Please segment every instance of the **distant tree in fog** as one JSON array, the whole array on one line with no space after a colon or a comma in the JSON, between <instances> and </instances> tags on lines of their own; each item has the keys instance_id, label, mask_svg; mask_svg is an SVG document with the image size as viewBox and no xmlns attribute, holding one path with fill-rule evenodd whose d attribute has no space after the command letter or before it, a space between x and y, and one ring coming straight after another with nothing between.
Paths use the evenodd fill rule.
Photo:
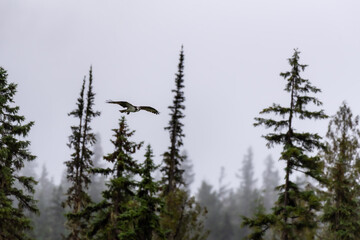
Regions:
<instances>
[{"instance_id":1,"label":"distant tree in fog","mask_svg":"<svg viewBox=\"0 0 360 240\"><path fill-rule=\"evenodd\" d=\"M65 215L65 210L62 205L62 204L65 199L65 193L63 190L61 185L53 188L48 205L46 210L48 218L47 220L46 226L48 226L50 230L49 237L45 239L58 240L63 240L66 234L65 224L66 220ZM40 240L39 238L36 239Z\"/></svg>"},{"instance_id":2,"label":"distant tree in fog","mask_svg":"<svg viewBox=\"0 0 360 240\"><path fill-rule=\"evenodd\" d=\"M183 170L183 177L184 185L187 190L190 190L190 187L193 182L194 182L195 174L193 170L193 165L191 159L189 159L188 154L184 149L181 154L183 160L179 168Z\"/></svg>"},{"instance_id":3,"label":"distant tree in fog","mask_svg":"<svg viewBox=\"0 0 360 240\"><path fill-rule=\"evenodd\" d=\"M94 173L90 176L91 183L90 183L88 192L93 202L99 202L102 198L102 191L104 191L106 187L105 186L105 182L106 178L105 175ZM93 167L96 168L103 168L102 160L103 156L103 151L101 145L101 138L99 133L97 134L96 135L96 142L94 146L93 153L94 153L93 158Z\"/></svg>"},{"instance_id":4,"label":"distant tree in fog","mask_svg":"<svg viewBox=\"0 0 360 240\"><path fill-rule=\"evenodd\" d=\"M219 186L218 194L221 201L224 201L224 198L225 200L229 192L228 186L229 185L224 183L224 180L226 176L225 172L225 168L222 166L221 165L220 175L218 180Z\"/></svg>"},{"instance_id":5,"label":"distant tree in fog","mask_svg":"<svg viewBox=\"0 0 360 240\"><path fill-rule=\"evenodd\" d=\"M273 207L275 202L277 199L277 195L278 193L275 188L279 185L280 177L277 169L275 169L274 163L274 161L270 154L265 160L265 170L264 170L262 175L263 179L262 190L263 188L263 203L265 208L267 212L270 212L271 208Z\"/></svg>"},{"instance_id":6,"label":"distant tree in fog","mask_svg":"<svg viewBox=\"0 0 360 240\"><path fill-rule=\"evenodd\" d=\"M253 156L253 152L251 147L247 149L247 153L244 157L242 162L242 166L236 175L240 181L240 185L238 191L238 210L236 210L241 216L250 217L252 216L258 206L259 194L258 190L256 188L256 181L257 181L254 177ZM241 221L240 215L237 226L238 226L236 233L236 237L241 239L245 237L248 233L248 228L246 227L240 228L241 223L242 219Z\"/></svg>"},{"instance_id":7,"label":"distant tree in fog","mask_svg":"<svg viewBox=\"0 0 360 240\"><path fill-rule=\"evenodd\" d=\"M54 183L50 180L48 175L48 171L45 165L43 165L40 177L37 184L35 194L35 199L38 201L37 205L39 209L40 215L31 215L33 220L34 228L33 232L34 236L37 240L44 240L49 239L50 235L51 229L48 223L50 218L49 214L47 210L49 206L50 201L54 187Z\"/></svg>"},{"instance_id":8,"label":"distant tree in fog","mask_svg":"<svg viewBox=\"0 0 360 240\"><path fill-rule=\"evenodd\" d=\"M210 230L210 234L208 238L208 240L215 240L219 239L220 227L220 222L222 210L222 206L220 202L216 191L213 190L211 185L204 181L202 181L202 183L198 191L197 198L200 205L206 208L207 212L207 215L205 223L205 229Z\"/></svg>"}]
</instances>

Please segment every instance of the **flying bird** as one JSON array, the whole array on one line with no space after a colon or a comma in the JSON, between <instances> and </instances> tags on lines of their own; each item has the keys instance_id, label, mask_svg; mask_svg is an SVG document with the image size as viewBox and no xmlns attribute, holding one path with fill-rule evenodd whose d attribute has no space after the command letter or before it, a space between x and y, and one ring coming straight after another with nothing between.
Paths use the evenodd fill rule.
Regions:
<instances>
[{"instance_id":1,"label":"flying bird","mask_svg":"<svg viewBox=\"0 0 360 240\"><path fill-rule=\"evenodd\" d=\"M155 108L148 106L135 106L129 103L130 102L122 101L116 101L108 100L107 103L116 104L117 104L127 109L119 110L121 113L125 113L129 114L131 112L137 112L141 110L145 110L152 113L156 114L160 114L159 113Z\"/></svg>"}]
</instances>

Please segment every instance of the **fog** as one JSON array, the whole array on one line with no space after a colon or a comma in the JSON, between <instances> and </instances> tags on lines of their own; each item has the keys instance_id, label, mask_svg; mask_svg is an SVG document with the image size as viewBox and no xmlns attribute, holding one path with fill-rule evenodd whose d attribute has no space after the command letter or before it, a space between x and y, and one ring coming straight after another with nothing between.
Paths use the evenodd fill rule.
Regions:
<instances>
[{"instance_id":1,"label":"fog","mask_svg":"<svg viewBox=\"0 0 360 240\"><path fill-rule=\"evenodd\" d=\"M105 103L107 99L128 101L138 105L152 105L161 112L158 116L143 111L127 117L130 128L136 130L135 139L153 145L157 163L161 162L161 155L169 146L169 135L164 129L170 119L168 107L172 101L172 93L181 45L184 45L185 61L185 140L184 148L193 162L196 175L192 189L196 190L203 179L213 184L217 184L221 166L225 166L227 177L225 181L236 187L237 183L235 174L247 149L252 146L254 154L256 176L260 178L266 156L272 154L274 159L279 159L278 149L267 149L261 135L268 133L264 128L253 128L254 119L263 108L273 103L287 104L289 98L283 90L285 81L278 74L290 69L287 62L296 47L301 51L300 62L310 65L303 75L323 91L318 97L323 101L325 112L330 115L334 114L343 100L347 101L355 114L360 114L359 95L360 84L358 72L360 49L360 17L358 13L360 2L323 0L314 1L256 0L247 1L231 0L133 1L56 0L52 1L42 0L22 1L0 1L0 65L8 71L10 82L18 83L18 92L14 100L27 120L36 122L30 134L31 152L37 156L38 170L44 163L57 183L60 179L64 167L63 162L70 158L70 152L66 145L72 124L77 124L66 114L74 109L83 78L93 65L95 100L95 109L101 111L101 116L93 121L92 128L101 135L104 154L113 151L109 141L120 114L117 107ZM328 121L300 123L297 128L325 134Z\"/></svg>"}]
</instances>

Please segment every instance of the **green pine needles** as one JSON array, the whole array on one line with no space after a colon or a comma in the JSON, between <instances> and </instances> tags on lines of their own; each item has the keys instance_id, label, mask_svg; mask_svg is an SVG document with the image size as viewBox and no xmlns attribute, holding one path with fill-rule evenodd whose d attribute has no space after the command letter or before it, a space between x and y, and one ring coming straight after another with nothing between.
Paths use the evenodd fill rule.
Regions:
<instances>
[{"instance_id":1,"label":"green pine needles","mask_svg":"<svg viewBox=\"0 0 360 240\"><path fill-rule=\"evenodd\" d=\"M164 239L164 234L160 227L159 213L163 203L159 197L160 189L159 183L156 182L151 175L154 170L158 168L153 162L153 154L150 145L146 149L144 164L138 164L136 160L131 156L142 147L143 142L137 143L130 140L136 131L130 131L124 116L119 121L118 129L114 129L114 140L111 140L114 146L114 151L103 158L113 166L110 168L96 168L92 169L92 173L99 173L109 177L107 188L103 193L103 200L96 204L92 204L85 208L81 213L71 216L78 219L82 218L89 222L86 236L90 239L127 240L152 240L156 235L156 239ZM141 176L141 181L136 180L137 176Z\"/></svg>"},{"instance_id":2,"label":"green pine needles","mask_svg":"<svg viewBox=\"0 0 360 240\"><path fill-rule=\"evenodd\" d=\"M183 88L184 88L184 52L182 46L180 53L180 57L175 80L175 87L172 91L174 94L173 105L169 106L170 111L170 120L168 126L164 129L169 131L170 137L170 145L167 151L163 155L164 166L160 169L163 173L162 181L163 187L162 195L165 203L160 218L162 228L166 230L165 235L168 240L185 239L191 239L195 240L206 239L208 233L204 230L203 221L206 211L197 203L193 197L190 197L186 189L179 188L182 186L186 187L183 177L184 170L181 165L186 158L186 154L181 154L180 149L183 144L183 137L185 137L183 130L184 125L181 120L185 117L183 112L185 108L184 102L185 100Z\"/></svg>"},{"instance_id":3,"label":"green pine needles","mask_svg":"<svg viewBox=\"0 0 360 240\"><path fill-rule=\"evenodd\" d=\"M165 239L164 231L161 228L160 223L160 219L159 214L165 202L159 197L160 189L161 187L159 183L155 181L151 174L160 167L154 164L153 159L153 151L150 145L148 145L146 151L145 156L145 160L140 169L140 175L142 179L139 183L137 195L137 200L140 204L137 226L136 230L138 237L137 239L148 240L152 240L154 235L158 240Z\"/></svg>"},{"instance_id":4,"label":"green pine needles","mask_svg":"<svg viewBox=\"0 0 360 240\"><path fill-rule=\"evenodd\" d=\"M160 170L164 172L164 176L163 180L166 184L165 195L171 192L174 190L180 185L184 184L183 177L183 170L179 168L183 160L183 157L180 153L180 148L183 144L182 138L185 136L183 132L183 127L184 125L181 121L185 116L183 112L185 109L184 103L185 99L183 90L184 86L184 52L182 46L180 53L180 57L178 67L178 71L176 75L175 83L175 87L172 91L174 94L173 105L169 106L171 119L170 118L169 125L164 129L169 131L170 135L170 146L167 152L164 153L164 160L165 166Z\"/></svg>"},{"instance_id":5,"label":"green pine needles","mask_svg":"<svg viewBox=\"0 0 360 240\"><path fill-rule=\"evenodd\" d=\"M23 168L25 163L34 160L36 157L29 152L30 141L24 140L35 122L24 123L25 117L18 114L19 110L19 106L13 106L17 85L13 83L8 83L6 70L0 67L0 239L17 239L21 240L30 239L25 232L31 229L31 224L29 219L25 215L25 211L36 213L38 212L34 198L33 200L34 186L35 182L33 178L19 175L19 171ZM17 188L15 184L20 185L22 189ZM13 204L14 199L18 205Z\"/></svg>"},{"instance_id":6,"label":"green pine needles","mask_svg":"<svg viewBox=\"0 0 360 240\"><path fill-rule=\"evenodd\" d=\"M114 140L111 140L115 148L113 152L105 156L104 159L113 165L113 167L104 169L102 168L92 170L96 173L100 173L106 176L111 176L106 190L103 193L103 200L93 208L100 212L92 224L89 236L95 239L134 239L135 232L131 220L134 216L134 212L131 209L135 194L136 184L134 177L139 171L139 166L132 156L136 151L140 149L143 143L136 143L131 141L130 139L134 134L135 131L131 131L128 127L125 117L122 117L119 121L118 129L113 129L114 133Z\"/></svg>"},{"instance_id":7,"label":"green pine needles","mask_svg":"<svg viewBox=\"0 0 360 240\"><path fill-rule=\"evenodd\" d=\"M360 190L358 183L359 175L360 171L359 166L360 160L359 151L360 143L359 116L354 117L350 109L345 102L340 107L339 111L333 116L329 124L327 135L327 148L324 152L326 181L324 185L328 190L324 193L325 203L323 210L322 221L326 224L323 233L323 237L330 240L343 239L352 240L359 239L358 232L360 228L359 200Z\"/></svg>"},{"instance_id":8,"label":"green pine needles","mask_svg":"<svg viewBox=\"0 0 360 240\"><path fill-rule=\"evenodd\" d=\"M100 112L93 110L95 93L93 91L92 84L93 80L92 73L92 67L90 67L88 88L86 96L86 101L84 95L86 82L84 78L79 97L77 100L77 108L68 114L79 120L78 125L71 127L72 133L69 137L69 142L68 146L74 151L71 155L71 160L65 162L67 169L67 179L71 185L67 192L67 198L65 203L70 209L72 214L78 213L88 205L91 201L91 200L87 192L88 186L91 182L90 178L89 171L92 166L92 160L91 160L93 153L89 148L94 145L96 140L95 135L92 131L90 124L92 119L100 115ZM67 238L67 239L72 240L72 239L76 240L85 234L84 229L84 224L76 219L73 219L68 216L67 226L71 232Z\"/></svg>"},{"instance_id":9,"label":"green pine needles","mask_svg":"<svg viewBox=\"0 0 360 240\"><path fill-rule=\"evenodd\" d=\"M278 144L284 146L280 159L286 162L284 183L276 188L279 190L279 197L272 214L266 216L262 215L252 220L245 218L244 224L253 227L254 231L250 238L255 239L262 239L265 230L270 227L280 232L282 240L295 239L303 239L301 233L305 232L316 227L315 215L315 211L320 208L320 202L318 198L312 190L302 190L297 183L293 182L290 177L295 171L300 172L319 181L322 181L322 171L323 165L319 156L311 156L312 151L319 149L323 149L324 145L320 142L321 138L318 134L296 131L294 124L296 119L304 120L307 119L325 119L327 117L322 110L316 111L311 111L306 108L308 104L312 104L318 107L323 104L313 95L321 91L320 89L312 86L309 80L301 78L300 74L307 66L299 63L299 53L296 49L289 61L292 70L280 74L286 81L285 91L290 94L289 106L285 107L278 104L274 104L270 107L263 109L259 114L273 114L281 117L278 121L270 118L255 118L255 122L254 126L264 126L267 128L273 128L274 132L268 134L263 137L267 140L267 146L271 147Z\"/></svg>"}]
</instances>

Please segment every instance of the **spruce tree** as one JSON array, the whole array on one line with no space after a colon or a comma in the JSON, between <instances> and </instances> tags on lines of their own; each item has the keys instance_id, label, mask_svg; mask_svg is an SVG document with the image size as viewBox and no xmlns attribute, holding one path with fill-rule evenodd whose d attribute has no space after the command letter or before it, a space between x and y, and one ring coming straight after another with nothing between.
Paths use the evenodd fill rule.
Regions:
<instances>
[{"instance_id":1,"label":"spruce tree","mask_svg":"<svg viewBox=\"0 0 360 240\"><path fill-rule=\"evenodd\" d=\"M25 140L35 122L25 123L25 117L19 114L19 107L14 105L14 96L16 92L17 85L13 83L8 83L7 78L7 73L5 69L0 66L0 159L0 239L4 240L11 239L17 239L22 240L31 238L25 233L31 229L31 224L30 219L26 217L25 212L36 213L37 211L36 203L33 197L35 181L32 177L23 176L19 174L25 163L35 160L35 156L29 152L30 141ZM17 206L13 205L14 199L17 203Z\"/></svg>"},{"instance_id":2,"label":"spruce tree","mask_svg":"<svg viewBox=\"0 0 360 240\"><path fill-rule=\"evenodd\" d=\"M154 178L150 175L159 167L154 164L153 159L153 152L150 145L148 145L146 151L145 156L145 160L140 169L140 173L141 179L138 186L138 190L136 198L140 205L138 212L138 217L135 231L137 236L136 240L137 239L142 240L149 240L153 239L153 235L157 235L157 239L165 239L163 231L160 226L160 221L159 214L163 205L163 201L159 196L160 191L160 187L159 183L154 181Z\"/></svg>"},{"instance_id":3,"label":"spruce tree","mask_svg":"<svg viewBox=\"0 0 360 240\"><path fill-rule=\"evenodd\" d=\"M322 105L321 101L311 95L320 92L320 89L312 86L309 80L303 78L299 75L307 66L299 63L299 53L296 49L289 61L292 70L280 74L286 81L285 91L290 94L289 106L287 107L276 104L262 110L260 114L272 114L281 116L282 118L278 120L267 118L255 118L255 126L263 125L267 128L273 128L275 131L264 136L267 141L267 146L270 147L277 144L282 145L283 149L280 159L286 163L284 183L276 188L279 190L279 198L272 214L266 216L260 215L253 219L245 219L245 224L254 228L254 232L250 237L254 239L261 239L265 231L272 225L276 224L281 236L281 240L297 239L298 233L310 229L316 228L315 211L319 209L320 205L319 200L313 190L301 190L296 183L291 180L291 175L296 171L303 173L312 178L321 181L322 169L322 163L320 158L311 154L314 150L324 148L323 144L320 142L321 137L317 134L296 131L295 126L295 119L303 120L308 119L325 119L327 117L322 110L316 111L307 110L306 106L311 103L317 107Z\"/></svg>"},{"instance_id":4,"label":"spruce tree","mask_svg":"<svg viewBox=\"0 0 360 240\"><path fill-rule=\"evenodd\" d=\"M185 109L184 103L185 99L183 90L184 86L184 52L182 46L180 53L180 57L178 67L178 71L176 75L175 83L175 87L172 91L174 94L173 105L169 106L171 120L170 118L169 125L164 129L169 131L170 135L170 145L167 152L164 153L164 160L165 166L161 169L164 173L164 178L163 180L166 185L165 192L167 194L171 192L181 185L184 184L182 175L183 171L181 168L181 164L183 160L183 157L180 153L180 148L183 144L183 140L182 140L185 135L183 132L183 127L184 125L181 121L185 116L183 112Z\"/></svg>"},{"instance_id":5,"label":"spruce tree","mask_svg":"<svg viewBox=\"0 0 360 240\"><path fill-rule=\"evenodd\" d=\"M80 96L77 101L77 108L68 114L79 120L78 126L71 126L72 134L69 138L69 142L68 146L75 151L71 155L71 160L65 162L67 169L67 178L71 185L67 192L67 198L65 203L70 209L72 214L78 213L88 205L91 201L91 200L86 190L91 181L90 179L89 170L92 166L92 157L93 153L90 148L96 141L94 133L92 133L90 124L93 118L99 116L100 112L93 110L94 100L95 95L93 91L92 84L93 79L92 74L92 67L90 67L88 88L86 96L86 101L84 95L86 82L84 78L80 93ZM66 239L73 240L79 239L85 234L84 229L85 223L79 222L78 220L69 218L67 222L68 227L71 232Z\"/></svg>"},{"instance_id":6,"label":"spruce tree","mask_svg":"<svg viewBox=\"0 0 360 240\"><path fill-rule=\"evenodd\" d=\"M163 228L167 230L166 238L171 240L188 238L197 239L201 239L206 236L206 232L204 232L201 217L205 212L195 200L195 199L189 196L189 192L185 189L179 188L184 185L183 170L181 166L185 156L180 153L180 149L183 144L183 138L185 135L183 132L183 127L184 125L181 120L185 117L184 113L185 107L184 103L185 99L183 90L184 86L184 52L182 46L180 53L180 57L178 67L178 71L175 80L175 87L172 91L174 94L173 105L169 106L170 112L170 120L168 126L164 129L169 131L170 137L170 146L163 156L164 167L161 170L163 173L162 183L163 181L163 196L165 200L165 206L161 216L161 224Z\"/></svg>"},{"instance_id":7,"label":"spruce tree","mask_svg":"<svg viewBox=\"0 0 360 240\"><path fill-rule=\"evenodd\" d=\"M110 177L107 188L103 193L103 200L99 203L90 205L75 218L81 217L86 219L90 219L90 225L88 235L91 239L106 239L111 240L130 239L136 239L135 222L138 212L136 209L138 205L135 200L136 190L138 184L134 178L139 172L139 166L132 156L136 151L140 149L143 143L135 143L129 139L134 135L135 131L131 131L127 124L124 116L119 121L118 129L113 129L115 139L111 141L115 148L113 152L103 157L107 161L113 166L110 168L96 168L92 169L92 173L99 173Z\"/></svg>"},{"instance_id":8,"label":"spruce tree","mask_svg":"<svg viewBox=\"0 0 360 240\"><path fill-rule=\"evenodd\" d=\"M360 221L359 186L357 182L359 178L359 166L360 160L359 151L360 143L359 116L354 117L351 110L347 104L343 103L340 107L339 111L332 118L328 126L327 139L327 148L324 153L324 157L326 162L326 185L327 191L325 195L326 202L324 207L322 219L326 224L325 230L327 239L345 239L349 240L354 239L359 239L358 232L360 228Z\"/></svg>"}]
</instances>

